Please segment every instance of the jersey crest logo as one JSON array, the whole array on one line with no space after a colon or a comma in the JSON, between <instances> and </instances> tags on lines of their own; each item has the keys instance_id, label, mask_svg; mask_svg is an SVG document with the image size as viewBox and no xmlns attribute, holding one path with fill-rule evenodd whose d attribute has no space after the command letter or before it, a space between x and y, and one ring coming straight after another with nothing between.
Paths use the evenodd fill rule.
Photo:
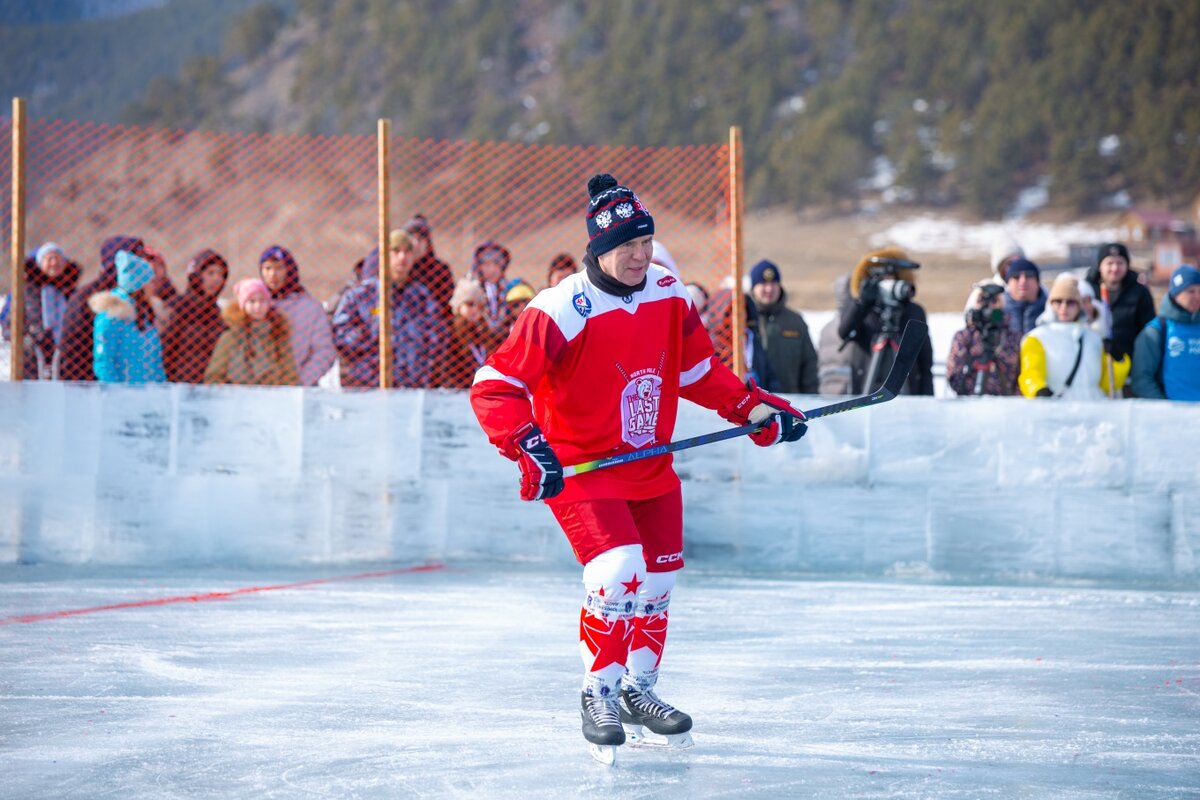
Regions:
<instances>
[{"instance_id":1,"label":"jersey crest logo","mask_svg":"<svg viewBox=\"0 0 1200 800\"><path fill-rule=\"evenodd\" d=\"M661 287L667 287L671 285L676 282L676 277L669 275L661 278L657 281L657 285Z\"/></svg>"},{"instance_id":2,"label":"jersey crest logo","mask_svg":"<svg viewBox=\"0 0 1200 800\"><path fill-rule=\"evenodd\" d=\"M579 313L581 317L586 318L589 316L593 309L591 302L583 292L573 295L572 301L574 309Z\"/></svg>"},{"instance_id":3,"label":"jersey crest logo","mask_svg":"<svg viewBox=\"0 0 1200 800\"><path fill-rule=\"evenodd\" d=\"M630 375L618 363L617 367L627 382L622 392L620 401L623 441L636 448L641 448L656 441L659 412L662 393L662 378L654 368L639 370Z\"/></svg>"}]
</instances>

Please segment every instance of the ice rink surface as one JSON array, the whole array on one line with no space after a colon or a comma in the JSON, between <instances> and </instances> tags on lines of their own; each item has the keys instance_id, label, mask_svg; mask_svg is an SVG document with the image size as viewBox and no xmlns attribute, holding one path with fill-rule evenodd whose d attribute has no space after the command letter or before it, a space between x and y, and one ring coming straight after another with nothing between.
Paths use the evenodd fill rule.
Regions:
<instances>
[{"instance_id":1,"label":"ice rink surface","mask_svg":"<svg viewBox=\"0 0 1200 800\"><path fill-rule=\"evenodd\" d=\"M1200 798L1200 592L1076 585L959 585L766 578L685 571L676 590L660 694L695 717L695 748L679 753L623 749L612 770L590 761L579 731L577 629L581 587L575 570L524 569L490 564L357 577L355 568L153 570L0 566L0 796L7 798L289 798L293 797L648 798Z\"/></svg>"}]
</instances>

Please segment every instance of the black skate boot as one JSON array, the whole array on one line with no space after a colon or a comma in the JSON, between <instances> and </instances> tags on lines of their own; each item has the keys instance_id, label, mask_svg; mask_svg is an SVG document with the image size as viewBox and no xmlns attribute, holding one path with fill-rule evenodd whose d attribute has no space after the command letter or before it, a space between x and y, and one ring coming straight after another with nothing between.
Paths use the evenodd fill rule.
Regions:
<instances>
[{"instance_id":1,"label":"black skate boot","mask_svg":"<svg viewBox=\"0 0 1200 800\"><path fill-rule=\"evenodd\" d=\"M650 745L683 748L691 747L693 743L690 733L692 722L691 717L658 698L652 690L642 691L625 687L621 691L619 703L620 718L632 745ZM647 735L646 730L655 735Z\"/></svg>"},{"instance_id":2,"label":"black skate boot","mask_svg":"<svg viewBox=\"0 0 1200 800\"><path fill-rule=\"evenodd\" d=\"M600 698L590 697L585 693L581 693L582 732L589 745L590 752L596 760L610 766L615 763L616 747L625 743L626 735L621 723L621 719L616 698Z\"/></svg>"}]
</instances>

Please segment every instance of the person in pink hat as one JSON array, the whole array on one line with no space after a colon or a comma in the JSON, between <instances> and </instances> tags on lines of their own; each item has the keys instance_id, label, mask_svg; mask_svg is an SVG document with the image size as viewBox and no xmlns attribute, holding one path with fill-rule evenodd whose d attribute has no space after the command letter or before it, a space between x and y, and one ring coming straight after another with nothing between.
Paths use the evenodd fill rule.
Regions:
<instances>
[{"instance_id":1,"label":"person in pink hat","mask_svg":"<svg viewBox=\"0 0 1200 800\"><path fill-rule=\"evenodd\" d=\"M225 309L224 319L228 328L221 334L204 375L204 383L211 384L268 385L299 385L299 377L291 346L289 325L286 317L274 308L270 290L262 280L256 278L239 281L233 288L237 303Z\"/></svg>"}]
</instances>

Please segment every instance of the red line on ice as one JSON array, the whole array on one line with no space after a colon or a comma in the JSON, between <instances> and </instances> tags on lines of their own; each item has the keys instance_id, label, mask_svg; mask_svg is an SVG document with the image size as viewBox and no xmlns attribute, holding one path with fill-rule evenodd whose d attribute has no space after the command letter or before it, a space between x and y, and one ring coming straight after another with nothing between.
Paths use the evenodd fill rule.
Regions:
<instances>
[{"instance_id":1,"label":"red line on ice","mask_svg":"<svg viewBox=\"0 0 1200 800\"><path fill-rule=\"evenodd\" d=\"M25 624L107 611L229 599L241 595L298 588L330 583L386 577L398 575L444 570L443 564L428 564L419 566L300 581L275 585L247 587L226 591L140 600L79 609L71 609L5 617L0 617L0 625Z\"/></svg>"}]
</instances>

